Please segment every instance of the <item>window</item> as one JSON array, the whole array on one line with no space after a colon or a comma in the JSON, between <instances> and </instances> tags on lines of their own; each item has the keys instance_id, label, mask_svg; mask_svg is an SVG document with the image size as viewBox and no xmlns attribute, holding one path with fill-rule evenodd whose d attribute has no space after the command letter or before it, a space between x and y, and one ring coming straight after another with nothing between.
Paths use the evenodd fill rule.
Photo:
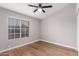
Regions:
<instances>
[{"instance_id":1,"label":"window","mask_svg":"<svg viewBox=\"0 0 79 59\"><path fill-rule=\"evenodd\" d=\"M28 28L29 24L30 23L23 21L21 21L21 37L23 37L28 36L29 32L29 26Z\"/></svg>"},{"instance_id":2,"label":"window","mask_svg":"<svg viewBox=\"0 0 79 59\"><path fill-rule=\"evenodd\" d=\"M29 21L26 21L14 18L8 18L8 39L14 39L19 38L28 37L29 35Z\"/></svg>"}]
</instances>

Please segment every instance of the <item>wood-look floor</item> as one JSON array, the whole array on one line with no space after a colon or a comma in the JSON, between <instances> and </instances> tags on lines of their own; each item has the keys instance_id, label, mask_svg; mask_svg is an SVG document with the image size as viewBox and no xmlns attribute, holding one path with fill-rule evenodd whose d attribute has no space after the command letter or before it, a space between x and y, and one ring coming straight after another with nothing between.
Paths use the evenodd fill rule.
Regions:
<instances>
[{"instance_id":1,"label":"wood-look floor","mask_svg":"<svg viewBox=\"0 0 79 59\"><path fill-rule=\"evenodd\" d=\"M26 45L22 47L18 48L5 52L3 52L9 54L9 56L77 56L78 55L77 51L76 51L72 49L65 48L54 44L46 43L48 42L39 41L28 45Z\"/></svg>"}]
</instances>

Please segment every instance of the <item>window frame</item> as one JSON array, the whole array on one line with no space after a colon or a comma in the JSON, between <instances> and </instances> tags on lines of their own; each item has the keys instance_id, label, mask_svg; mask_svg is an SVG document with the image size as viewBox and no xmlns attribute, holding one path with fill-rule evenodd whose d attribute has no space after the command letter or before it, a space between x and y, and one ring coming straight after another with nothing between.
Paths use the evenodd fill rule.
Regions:
<instances>
[{"instance_id":1,"label":"window frame","mask_svg":"<svg viewBox=\"0 0 79 59\"><path fill-rule=\"evenodd\" d=\"M20 19L19 18L15 18L15 17L8 17L8 39L9 39L9 34L14 34L14 38L11 39L20 39L21 38L29 37L29 21L26 20ZM17 21L18 19L20 23L19 23L20 28L15 28L15 27L14 28L10 28L11 26L9 24L10 19L9 18L14 18L12 20L15 19ZM25 23L28 23L28 27L27 28L25 27L25 28L21 28L22 24L21 22L24 21ZM22 37L22 32L21 31L22 31L22 29L25 29L25 32L26 32L24 37ZM15 29L19 29L20 30L20 33L17 33L15 32ZM14 29L14 33L9 33L9 30ZM21 36L17 38L15 37L15 35L19 34ZM28 29L28 31L26 31L26 29ZM27 36L26 34L28 34ZM14 23L15 23L15 22ZM14 24L15 25L15 24ZM26 25L27 26L27 25ZM10 26L10 27L9 27Z\"/></svg>"}]
</instances>

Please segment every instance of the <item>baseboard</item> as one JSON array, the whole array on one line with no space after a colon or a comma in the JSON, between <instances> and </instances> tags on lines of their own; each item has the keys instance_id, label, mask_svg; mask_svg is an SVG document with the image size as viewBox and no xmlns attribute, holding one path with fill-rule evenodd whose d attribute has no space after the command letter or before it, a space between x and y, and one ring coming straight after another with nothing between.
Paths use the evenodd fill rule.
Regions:
<instances>
[{"instance_id":1,"label":"baseboard","mask_svg":"<svg viewBox=\"0 0 79 59\"><path fill-rule=\"evenodd\" d=\"M39 39L41 40L30 41L32 42L26 43L19 45L12 47L9 48L4 50L0 51L0 53L11 50L17 48L22 47L22 46L30 44L38 41L42 41L50 43L57 45L64 47L71 48L69 49L74 49L75 51L79 51L74 47L73 47L65 45L58 43L53 42L42 39L43 40Z\"/></svg>"},{"instance_id":2,"label":"baseboard","mask_svg":"<svg viewBox=\"0 0 79 59\"><path fill-rule=\"evenodd\" d=\"M42 41L54 44L60 46L64 47L75 50L76 51L78 51L77 48L65 45L58 43L46 40L42 40L44 39L40 40Z\"/></svg>"},{"instance_id":3,"label":"baseboard","mask_svg":"<svg viewBox=\"0 0 79 59\"><path fill-rule=\"evenodd\" d=\"M0 53L4 52L17 48L21 47L25 45L27 45L38 41L40 40L34 40L36 41L32 41L28 43L26 43L19 45L12 47L9 48L4 50L0 51Z\"/></svg>"}]
</instances>

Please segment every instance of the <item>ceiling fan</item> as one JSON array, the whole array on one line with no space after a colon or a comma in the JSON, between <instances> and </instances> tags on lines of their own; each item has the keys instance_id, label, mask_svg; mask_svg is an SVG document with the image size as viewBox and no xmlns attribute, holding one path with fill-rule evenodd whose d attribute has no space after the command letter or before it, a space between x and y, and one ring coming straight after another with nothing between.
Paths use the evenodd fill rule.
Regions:
<instances>
[{"instance_id":1,"label":"ceiling fan","mask_svg":"<svg viewBox=\"0 0 79 59\"><path fill-rule=\"evenodd\" d=\"M52 5L44 6L43 7L41 3L39 3L38 6L34 5L30 5L30 3L28 6L37 8L32 12L40 11L39 12L43 11L41 12L45 13L44 7L45 8L52 8Z\"/></svg>"}]
</instances>

